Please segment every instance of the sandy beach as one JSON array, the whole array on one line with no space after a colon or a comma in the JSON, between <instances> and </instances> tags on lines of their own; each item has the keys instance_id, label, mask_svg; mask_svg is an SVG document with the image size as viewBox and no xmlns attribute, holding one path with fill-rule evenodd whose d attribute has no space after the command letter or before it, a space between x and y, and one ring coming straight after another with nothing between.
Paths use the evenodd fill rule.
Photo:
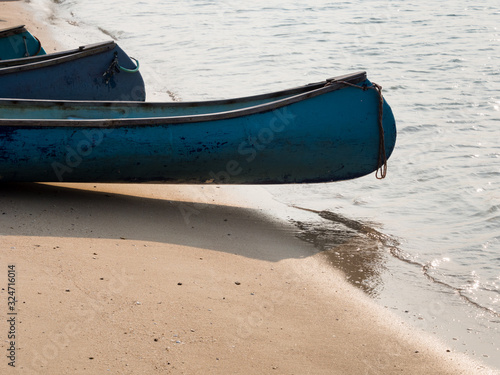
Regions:
<instances>
[{"instance_id":1,"label":"sandy beach","mask_svg":"<svg viewBox=\"0 0 500 375\"><path fill-rule=\"evenodd\" d=\"M1 291L0 322L0 372L27 374L458 374L493 373L405 324L347 283L341 273L332 269L310 246L296 238L288 223L279 222L266 213L270 198L257 187L149 185L43 184L1 184L0 189L0 285ZM53 35L56 31L49 21L36 19L25 1L0 1L0 29L23 24L40 39L48 52L76 46L59 46ZM9 315L9 290L15 297L15 315Z\"/></svg>"}]
</instances>

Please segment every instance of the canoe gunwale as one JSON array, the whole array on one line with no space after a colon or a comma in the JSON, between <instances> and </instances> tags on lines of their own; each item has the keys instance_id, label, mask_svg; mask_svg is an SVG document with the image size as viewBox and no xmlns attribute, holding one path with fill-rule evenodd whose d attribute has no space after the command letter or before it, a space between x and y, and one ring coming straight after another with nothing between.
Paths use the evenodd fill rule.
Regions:
<instances>
[{"instance_id":1,"label":"canoe gunwale","mask_svg":"<svg viewBox=\"0 0 500 375\"><path fill-rule=\"evenodd\" d=\"M0 75L9 74L56 65L79 59L88 56L99 54L113 49L117 44L113 41L83 46L81 46L77 49L53 53L53 54L40 55L16 59L4 60L0 61Z\"/></svg>"},{"instance_id":2,"label":"canoe gunwale","mask_svg":"<svg viewBox=\"0 0 500 375\"><path fill-rule=\"evenodd\" d=\"M43 106L48 107L59 106L63 107L69 105L77 104L80 106L101 106L103 109L107 107L125 107L129 108L140 107L159 107L167 105L173 107L196 107L202 105L221 105L241 102L267 99L287 95L298 94L318 88L322 88L328 83L338 81L345 81L353 83L358 83L366 80L367 76L365 71L361 71L353 73L338 76L321 81L300 86L273 92L241 97L193 102L149 102L127 101L99 101L77 100L54 100L11 98L0 98L0 103L5 102L10 102L25 105L33 104L37 106Z\"/></svg>"},{"instance_id":3,"label":"canoe gunwale","mask_svg":"<svg viewBox=\"0 0 500 375\"><path fill-rule=\"evenodd\" d=\"M0 38L3 38L27 32L27 30L25 27L25 25L21 25L13 27L10 28L0 29Z\"/></svg>"},{"instance_id":4,"label":"canoe gunwale","mask_svg":"<svg viewBox=\"0 0 500 375\"><path fill-rule=\"evenodd\" d=\"M331 92L349 87L343 83L339 83L335 81L344 81L355 84L367 81L366 72L358 72L328 79L324 81L270 93L238 98L198 102L169 102L165 103L117 102L71 101L36 100L24 99L0 99L0 104L6 101L13 105L25 104L29 105L30 103L43 106L62 106L76 104L83 106L97 106L104 108L122 107L127 108L168 106L191 107L202 105L219 105L236 103L254 100L269 99L276 97L290 95L289 97L261 104L228 111L205 114L179 116L103 119L0 119L0 127L7 126L38 127L84 127L107 128L179 124L201 122L205 122L229 119L273 111L289 105Z\"/></svg>"}]
</instances>

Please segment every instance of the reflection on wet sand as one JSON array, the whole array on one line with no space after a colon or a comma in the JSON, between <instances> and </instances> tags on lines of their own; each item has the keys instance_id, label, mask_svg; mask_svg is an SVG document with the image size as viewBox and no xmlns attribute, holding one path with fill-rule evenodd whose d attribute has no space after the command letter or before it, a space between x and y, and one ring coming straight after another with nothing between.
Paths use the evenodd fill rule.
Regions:
<instances>
[{"instance_id":1,"label":"reflection on wet sand","mask_svg":"<svg viewBox=\"0 0 500 375\"><path fill-rule=\"evenodd\" d=\"M326 259L330 263L336 268L344 272L349 282L358 287L371 296L376 297L383 288L381 273L385 270L385 263L387 258L398 246L397 241L381 233L373 228L374 224L351 219L330 211L313 211L307 210L318 214L318 220L313 222L295 221L298 230L297 237L314 245Z\"/></svg>"},{"instance_id":2,"label":"reflection on wet sand","mask_svg":"<svg viewBox=\"0 0 500 375\"><path fill-rule=\"evenodd\" d=\"M313 222L296 221L295 223L299 230L296 237L313 244L334 267L344 272L348 281L360 288L370 296L375 297L379 295L383 288L382 273L387 270L386 263L388 259L392 257L406 263L420 268L423 275L432 282L439 285L452 293L457 295L467 303L487 313L494 319L500 318L500 313L486 306L481 305L468 296L465 288L458 288L435 277L429 271L433 269L432 261L422 262L401 250L399 241L392 237L382 233L375 229L376 224L347 218L339 214L329 211L318 211L296 207L317 214L319 218Z\"/></svg>"}]
</instances>

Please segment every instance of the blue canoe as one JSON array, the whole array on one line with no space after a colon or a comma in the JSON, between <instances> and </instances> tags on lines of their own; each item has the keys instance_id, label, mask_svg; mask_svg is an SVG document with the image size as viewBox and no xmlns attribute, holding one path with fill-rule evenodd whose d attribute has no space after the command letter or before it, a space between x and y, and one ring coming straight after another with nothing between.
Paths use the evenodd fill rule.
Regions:
<instances>
[{"instance_id":1,"label":"blue canoe","mask_svg":"<svg viewBox=\"0 0 500 375\"><path fill-rule=\"evenodd\" d=\"M41 55L45 55L46 53L42 46L40 41L27 30L24 25L14 27L0 30L0 60L15 59L25 57Z\"/></svg>"},{"instance_id":2,"label":"blue canoe","mask_svg":"<svg viewBox=\"0 0 500 375\"><path fill-rule=\"evenodd\" d=\"M48 101L0 99L0 181L55 182L132 182L258 184L305 183L339 181L363 176L382 168L394 149L396 138L395 119L389 106L367 78L365 72L361 72L278 92L236 99L199 102L147 103L129 102Z\"/></svg>"},{"instance_id":3,"label":"blue canoe","mask_svg":"<svg viewBox=\"0 0 500 375\"><path fill-rule=\"evenodd\" d=\"M0 97L7 98L74 100L112 101L116 100L127 101L145 101L145 88L143 79L139 71L138 62L134 62L115 42L108 42L85 46L72 50L23 58L0 61Z\"/></svg>"}]
</instances>

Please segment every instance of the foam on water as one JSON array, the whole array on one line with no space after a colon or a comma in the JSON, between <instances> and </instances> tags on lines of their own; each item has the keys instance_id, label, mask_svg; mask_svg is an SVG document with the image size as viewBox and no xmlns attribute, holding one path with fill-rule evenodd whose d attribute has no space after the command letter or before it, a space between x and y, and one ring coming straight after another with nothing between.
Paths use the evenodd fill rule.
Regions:
<instances>
[{"instance_id":1,"label":"foam on water","mask_svg":"<svg viewBox=\"0 0 500 375\"><path fill-rule=\"evenodd\" d=\"M399 135L395 151L389 162L388 178L380 182L371 175L357 180L333 184L268 187L269 191L281 202L303 208L316 215L308 222L300 221L298 236L315 244L340 268L355 264L352 281L389 308L406 316L423 329L447 338L456 348L500 367L500 128L500 34L498 28L499 6L497 0L487 0L479 4L471 0L460 0L437 4L433 1L373 0L353 2L256 0L248 3L203 0L162 2L158 1L31 0L64 31L63 43L69 47L115 38L130 55L139 59L148 91L148 100L200 100L248 95L299 85L358 70L368 70L368 78L383 85L385 95L396 116ZM364 256L350 257L361 250Z\"/></svg>"}]
</instances>

